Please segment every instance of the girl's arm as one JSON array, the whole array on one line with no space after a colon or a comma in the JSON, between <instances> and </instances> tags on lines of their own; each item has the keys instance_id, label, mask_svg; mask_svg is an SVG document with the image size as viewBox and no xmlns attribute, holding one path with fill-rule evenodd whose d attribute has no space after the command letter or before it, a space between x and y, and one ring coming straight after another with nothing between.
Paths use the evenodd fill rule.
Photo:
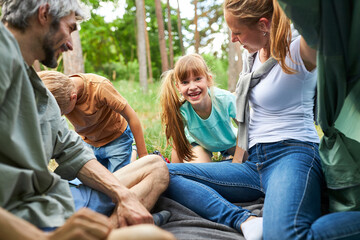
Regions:
<instances>
[{"instance_id":1,"label":"girl's arm","mask_svg":"<svg viewBox=\"0 0 360 240\"><path fill-rule=\"evenodd\" d=\"M148 153L146 147L142 128L141 123L136 113L128 103L120 113L127 121L130 127L135 139L138 154L140 158L144 156L148 155Z\"/></svg>"},{"instance_id":2,"label":"girl's arm","mask_svg":"<svg viewBox=\"0 0 360 240\"><path fill-rule=\"evenodd\" d=\"M176 149L174 147L172 148L171 157L171 163L183 163L183 160L181 159L179 159Z\"/></svg>"},{"instance_id":3,"label":"girl's arm","mask_svg":"<svg viewBox=\"0 0 360 240\"><path fill-rule=\"evenodd\" d=\"M300 44L300 54L305 66L308 71L312 71L316 66L316 61L317 51L309 46L306 42L304 38L301 35Z\"/></svg>"}]
</instances>

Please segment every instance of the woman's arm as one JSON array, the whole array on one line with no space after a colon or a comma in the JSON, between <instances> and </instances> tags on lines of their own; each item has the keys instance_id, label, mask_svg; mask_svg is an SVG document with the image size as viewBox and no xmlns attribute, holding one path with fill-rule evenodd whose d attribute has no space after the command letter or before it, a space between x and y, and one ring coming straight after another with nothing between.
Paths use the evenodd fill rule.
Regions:
<instances>
[{"instance_id":1,"label":"woman's arm","mask_svg":"<svg viewBox=\"0 0 360 240\"><path fill-rule=\"evenodd\" d=\"M248 157L248 155L247 151L246 151L238 146L238 138L237 136L236 142L236 146L234 156L232 162L233 163L242 163L246 161ZM235 119L234 120L237 122Z\"/></svg>"},{"instance_id":2,"label":"woman's arm","mask_svg":"<svg viewBox=\"0 0 360 240\"><path fill-rule=\"evenodd\" d=\"M149 154L148 153L146 147L142 128L141 123L136 113L128 103L120 114L126 119L130 127L135 139L137 150L137 151L139 158L140 158Z\"/></svg>"},{"instance_id":3,"label":"woman's arm","mask_svg":"<svg viewBox=\"0 0 360 240\"><path fill-rule=\"evenodd\" d=\"M242 163L246 161L248 157L248 152L243 149L237 146L236 147L234 155L232 162L233 163Z\"/></svg>"},{"instance_id":4,"label":"woman's arm","mask_svg":"<svg viewBox=\"0 0 360 240\"><path fill-rule=\"evenodd\" d=\"M312 71L316 66L316 61L317 51L308 45L303 37L301 37L300 44L300 54L305 66L308 71Z\"/></svg>"}]
</instances>

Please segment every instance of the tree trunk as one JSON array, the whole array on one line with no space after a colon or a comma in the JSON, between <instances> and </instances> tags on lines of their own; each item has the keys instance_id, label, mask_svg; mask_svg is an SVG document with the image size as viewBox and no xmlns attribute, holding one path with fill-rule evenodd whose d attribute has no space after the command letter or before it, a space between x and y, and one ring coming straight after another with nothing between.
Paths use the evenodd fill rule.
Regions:
<instances>
[{"instance_id":1,"label":"tree trunk","mask_svg":"<svg viewBox=\"0 0 360 240\"><path fill-rule=\"evenodd\" d=\"M144 14L144 0L136 0L136 7L137 29L137 42L139 69L139 77L140 83L143 93L147 93L148 91L147 77L146 62L146 57L145 28L144 21L145 23Z\"/></svg>"},{"instance_id":2,"label":"tree trunk","mask_svg":"<svg viewBox=\"0 0 360 240\"><path fill-rule=\"evenodd\" d=\"M241 51L240 46L238 42L234 43L231 40L231 32L228 28L229 35L228 54L229 67L228 68L228 89L231 93L235 91L237 80L238 82L239 75L242 69L242 62Z\"/></svg>"},{"instance_id":3,"label":"tree trunk","mask_svg":"<svg viewBox=\"0 0 360 240\"><path fill-rule=\"evenodd\" d=\"M147 28L146 16L146 12L145 5L144 3L144 22L145 30L144 28L145 33L146 47L147 59L147 63L149 79L149 83L153 83L153 78L151 58L151 53L149 39Z\"/></svg>"},{"instance_id":4,"label":"tree trunk","mask_svg":"<svg viewBox=\"0 0 360 240\"><path fill-rule=\"evenodd\" d=\"M177 22L178 32L179 36L180 44L181 51L183 56L185 55L184 45L183 45L182 28L180 12L179 0L177 0L177 6L178 4L177 13Z\"/></svg>"},{"instance_id":5,"label":"tree trunk","mask_svg":"<svg viewBox=\"0 0 360 240\"><path fill-rule=\"evenodd\" d=\"M161 1L159 0L155 0L155 4L158 27L159 41L159 42L162 66L162 72L164 72L168 70L168 59L166 50L166 46L164 29L163 16L162 12Z\"/></svg>"},{"instance_id":6,"label":"tree trunk","mask_svg":"<svg viewBox=\"0 0 360 240\"><path fill-rule=\"evenodd\" d=\"M73 49L74 50L65 52L64 51L63 56L64 74L68 75L76 73L84 73L84 63L81 44L80 38L79 31L76 31L71 34L72 38L73 45Z\"/></svg>"},{"instance_id":7,"label":"tree trunk","mask_svg":"<svg viewBox=\"0 0 360 240\"><path fill-rule=\"evenodd\" d=\"M194 0L195 14L194 19L195 31L194 35L195 43L195 52L198 53L199 53L200 41L200 35L198 29L198 20L197 9L197 5L198 1L196 0Z\"/></svg>"},{"instance_id":8,"label":"tree trunk","mask_svg":"<svg viewBox=\"0 0 360 240\"><path fill-rule=\"evenodd\" d=\"M169 52L170 68L173 68L174 66L174 60L173 43L172 31L171 18L171 9L170 5L169 0L167 0L167 4L168 24L167 22L168 27L169 43Z\"/></svg>"}]
</instances>

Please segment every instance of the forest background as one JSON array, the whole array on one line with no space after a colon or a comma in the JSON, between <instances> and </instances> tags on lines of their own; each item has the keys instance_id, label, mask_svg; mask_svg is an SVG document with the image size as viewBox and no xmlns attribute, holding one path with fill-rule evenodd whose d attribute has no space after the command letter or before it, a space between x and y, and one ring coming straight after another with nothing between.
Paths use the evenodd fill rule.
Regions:
<instances>
[{"instance_id":1,"label":"forest background","mask_svg":"<svg viewBox=\"0 0 360 240\"><path fill-rule=\"evenodd\" d=\"M69 75L78 72L95 73L107 77L125 98L137 113L142 123L147 148L149 153L158 150L166 157L170 157L171 149L166 143L166 139L161 125L159 100L158 96L161 74L172 67L179 57L189 53L199 53L204 57L214 76L215 83L217 87L234 91L237 79L242 67L240 44L230 42L230 31L224 22L222 4L224 0L106 0L102 1L92 0L80 0L90 9L91 17L80 24L79 30L72 34L74 50L63 54L59 61L59 66L55 69ZM46 68L36 61L34 68L38 71Z\"/></svg>"},{"instance_id":2,"label":"forest background","mask_svg":"<svg viewBox=\"0 0 360 240\"><path fill-rule=\"evenodd\" d=\"M166 157L170 157L171 149L166 143L166 139L161 125L159 97L160 77L162 73L171 68L180 56L190 53L199 53L204 57L214 76L215 83L219 88L234 90L236 81L241 68L240 46L230 43L228 37L228 29L224 22L222 7L223 0L112 0L103 1L82 0L90 9L91 16L88 20L81 23L78 30L72 34L74 50L63 54L59 61L59 65L55 70L68 74L79 72L95 73L107 77L125 98L137 113L144 129L144 134L147 147L149 153L158 150ZM33 66L38 70L43 70L44 66L37 63ZM234 66L232 72L228 72L229 64ZM229 63L229 53L233 61Z\"/></svg>"}]
</instances>

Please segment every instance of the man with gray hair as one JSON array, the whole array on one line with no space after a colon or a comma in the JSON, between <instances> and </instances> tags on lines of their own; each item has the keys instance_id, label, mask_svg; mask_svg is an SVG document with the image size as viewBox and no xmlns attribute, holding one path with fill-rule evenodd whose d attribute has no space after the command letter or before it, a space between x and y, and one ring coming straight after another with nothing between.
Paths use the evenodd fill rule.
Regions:
<instances>
[{"instance_id":1,"label":"man with gray hair","mask_svg":"<svg viewBox=\"0 0 360 240\"><path fill-rule=\"evenodd\" d=\"M3 26L0 22L0 172L2 179L0 183L0 236L5 239L72 239L103 239L108 236L112 228L154 222L149 212L158 197L168 185L168 174L166 166L160 157L153 155L146 156L112 174L96 160L91 150L84 147L79 136L68 128L66 120L62 118L56 100L46 88L32 67L34 61L38 60L48 67L57 67L57 59L62 52L72 49L71 33L76 30L78 20L84 20L84 14L77 0L1 0ZM54 172L48 170L49 159L55 159L59 165ZM84 185L69 187L68 181L76 177L80 179ZM165 237L170 237L158 228L150 227L152 233ZM100 214L86 208L74 213L78 208L87 207L103 214Z\"/></svg>"}]
</instances>

